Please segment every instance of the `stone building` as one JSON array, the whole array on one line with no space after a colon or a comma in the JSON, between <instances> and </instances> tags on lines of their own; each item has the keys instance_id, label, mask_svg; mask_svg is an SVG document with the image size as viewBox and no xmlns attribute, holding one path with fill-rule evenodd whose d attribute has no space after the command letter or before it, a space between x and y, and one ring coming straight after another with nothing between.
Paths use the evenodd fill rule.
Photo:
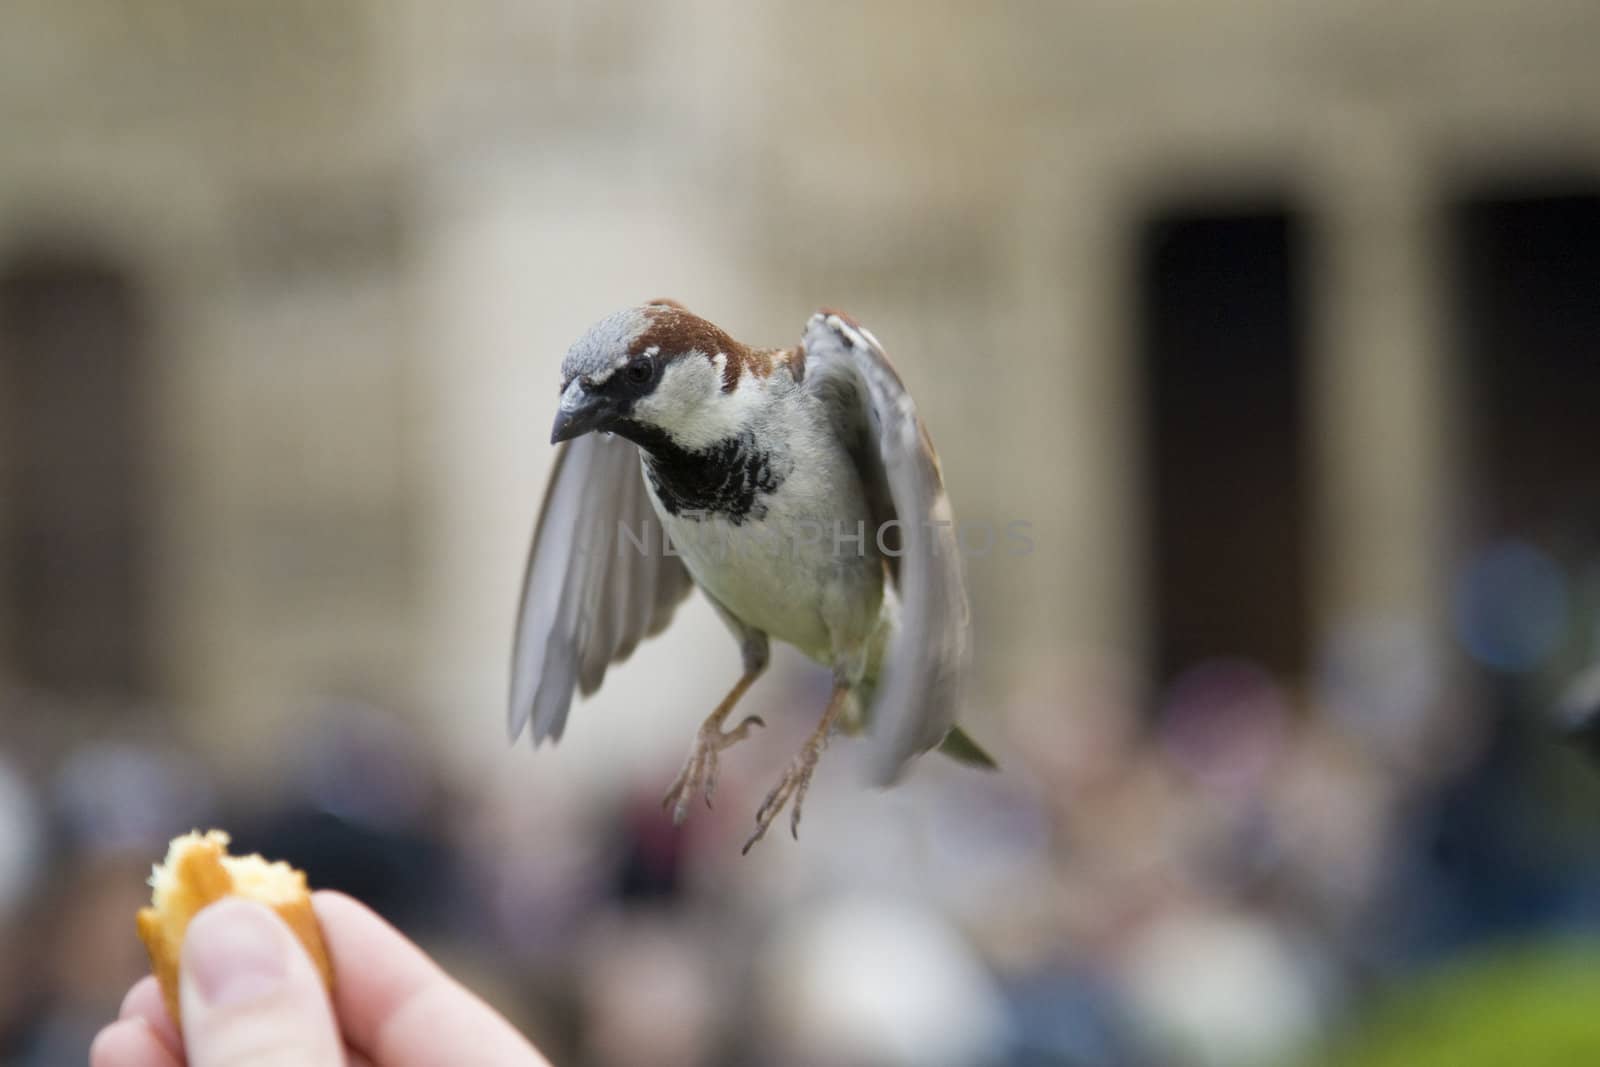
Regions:
<instances>
[{"instance_id":1,"label":"stone building","mask_svg":"<svg viewBox=\"0 0 1600 1067\"><path fill-rule=\"evenodd\" d=\"M1479 533L1568 500L1600 442L1572 399L1598 379L1561 355L1560 337L1596 337L1580 288L1599 281L1600 7L1583 0L1432 5L1140 1L1122 4L682 3L187 2L32 2L0 12L0 664L27 684L136 697L178 709L198 735L242 761L307 694L348 686L402 699L439 721L467 752L497 747L516 582L548 460L547 419L559 356L589 322L620 304L671 294L753 341L787 343L817 304L848 306L889 345L930 419L962 517L1032 523L1034 555L972 564L987 704L1073 648L1112 650L1162 681L1199 656L1246 655L1302 680L1339 632L1396 625L1445 656L1451 563ZM734 671L735 650L689 677L677 634L652 644L597 700L614 708L648 699L662 714L596 716L569 741L594 766L681 738ZM1533 246L1548 247L1578 299L1507 284ZM1543 361L1561 368L1527 404L1494 404ZM1536 473L1549 484L1531 500L1512 491ZM1490 441L1527 444L1498 466ZM716 630L699 607L686 626Z\"/></svg>"}]
</instances>

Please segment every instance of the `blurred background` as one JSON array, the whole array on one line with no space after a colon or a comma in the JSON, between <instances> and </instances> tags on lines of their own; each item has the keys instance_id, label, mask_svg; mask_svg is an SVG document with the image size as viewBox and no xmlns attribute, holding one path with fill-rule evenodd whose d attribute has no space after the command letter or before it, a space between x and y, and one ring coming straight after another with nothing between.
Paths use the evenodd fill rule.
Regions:
<instances>
[{"instance_id":1,"label":"blurred background","mask_svg":"<svg viewBox=\"0 0 1600 1067\"><path fill-rule=\"evenodd\" d=\"M790 1067L1600 1063L1600 779L1559 736L1549 709L1600 646L1600 13L1591 0L1433 4L1141 0L1112 4L622 2L21 0L0 8L0 1028L0 1061L27 1066L77 1063L145 962L131 919L168 836L211 824L377 906L507 1014L563 1066L768 1064ZM827 753L797 842L778 834L741 859L756 806L822 708L827 676L786 649L746 705L771 727L727 756L716 806L675 831L657 806L703 716L738 675L737 649L701 600L610 677L553 750L506 745L503 708L518 581L551 453L546 442L562 353L599 316L671 295L753 344L791 344L816 306L845 307L883 339L930 421L960 519L1027 524L1035 551L969 559L980 673L964 720L1004 767L988 776L929 758L894 792L864 791L851 744Z\"/></svg>"}]
</instances>

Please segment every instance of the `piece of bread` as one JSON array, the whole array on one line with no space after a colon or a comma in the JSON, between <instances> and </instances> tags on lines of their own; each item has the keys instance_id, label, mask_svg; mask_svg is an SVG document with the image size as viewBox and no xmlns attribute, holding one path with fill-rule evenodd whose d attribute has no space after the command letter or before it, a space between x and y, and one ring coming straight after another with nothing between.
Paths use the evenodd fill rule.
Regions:
<instances>
[{"instance_id":1,"label":"piece of bread","mask_svg":"<svg viewBox=\"0 0 1600 1067\"><path fill-rule=\"evenodd\" d=\"M229 835L219 830L194 831L172 840L165 861L154 868L150 881L153 890L152 905L137 912L138 933L146 947L169 1012L181 1029L178 984L180 951L189 921L203 908L225 896L236 895L257 901L271 908L287 924L305 948L330 991L333 981L331 965L312 906L305 874L282 861L268 862L259 855L236 857L228 854Z\"/></svg>"}]
</instances>

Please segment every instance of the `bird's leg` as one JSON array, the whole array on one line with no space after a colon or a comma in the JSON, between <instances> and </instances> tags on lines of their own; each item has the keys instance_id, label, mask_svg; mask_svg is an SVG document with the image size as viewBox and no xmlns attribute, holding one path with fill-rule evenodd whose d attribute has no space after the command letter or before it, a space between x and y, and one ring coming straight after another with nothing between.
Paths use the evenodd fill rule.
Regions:
<instances>
[{"instance_id":1,"label":"bird's leg","mask_svg":"<svg viewBox=\"0 0 1600 1067\"><path fill-rule=\"evenodd\" d=\"M671 809L674 823L681 825L696 794L702 793L709 809L716 788L719 752L746 738L753 726L765 726L759 716L747 716L732 730L724 730L723 725L740 699L766 668L768 657L768 646L764 637L752 638L743 643L744 672L727 695L701 726L687 761L662 801L663 806Z\"/></svg>"},{"instance_id":2,"label":"bird's leg","mask_svg":"<svg viewBox=\"0 0 1600 1067\"><path fill-rule=\"evenodd\" d=\"M746 854L756 842L761 840L786 803L792 798L791 832L797 839L803 801L817 763L850 691L849 685L841 681L836 681L828 703L820 721L777 785L769 793L756 815L757 828L741 850Z\"/></svg>"}]
</instances>

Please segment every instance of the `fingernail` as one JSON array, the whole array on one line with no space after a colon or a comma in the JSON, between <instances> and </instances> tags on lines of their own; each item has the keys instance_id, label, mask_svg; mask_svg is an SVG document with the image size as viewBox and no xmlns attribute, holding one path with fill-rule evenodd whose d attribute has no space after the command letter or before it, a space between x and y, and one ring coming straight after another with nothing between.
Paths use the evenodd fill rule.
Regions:
<instances>
[{"instance_id":1,"label":"fingernail","mask_svg":"<svg viewBox=\"0 0 1600 1067\"><path fill-rule=\"evenodd\" d=\"M190 925L185 938L185 963L200 998L210 1006L220 1006L262 998L281 985L289 972L284 930L262 905L235 899L222 901L203 910Z\"/></svg>"}]
</instances>

